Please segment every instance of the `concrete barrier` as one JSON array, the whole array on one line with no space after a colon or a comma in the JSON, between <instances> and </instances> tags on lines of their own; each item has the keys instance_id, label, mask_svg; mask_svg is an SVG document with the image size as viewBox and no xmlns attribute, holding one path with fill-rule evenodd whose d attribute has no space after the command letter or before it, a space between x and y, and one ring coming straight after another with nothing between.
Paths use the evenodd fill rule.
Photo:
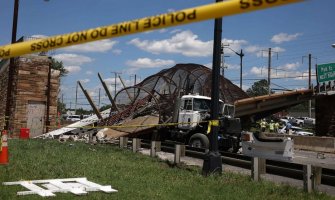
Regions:
<instances>
[{"instance_id":1,"label":"concrete barrier","mask_svg":"<svg viewBox=\"0 0 335 200\"><path fill-rule=\"evenodd\" d=\"M302 136L298 136L294 137L294 148L297 149L313 151L319 152L334 153L335 153L335 138L333 137L320 137Z\"/></svg>"},{"instance_id":2,"label":"concrete barrier","mask_svg":"<svg viewBox=\"0 0 335 200\"><path fill-rule=\"evenodd\" d=\"M120 137L119 140L119 147L122 148L127 148L128 141L128 137Z\"/></svg>"},{"instance_id":3,"label":"concrete barrier","mask_svg":"<svg viewBox=\"0 0 335 200\"><path fill-rule=\"evenodd\" d=\"M132 148L133 152L138 152L138 151L141 147L141 139L137 138L133 138L132 141Z\"/></svg>"}]
</instances>

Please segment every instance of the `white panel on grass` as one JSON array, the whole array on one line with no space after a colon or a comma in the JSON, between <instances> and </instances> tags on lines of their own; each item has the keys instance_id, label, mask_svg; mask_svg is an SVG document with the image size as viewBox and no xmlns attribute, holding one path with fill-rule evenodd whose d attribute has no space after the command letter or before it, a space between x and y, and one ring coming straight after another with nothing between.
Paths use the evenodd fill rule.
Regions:
<instances>
[{"instance_id":1,"label":"white panel on grass","mask_svg":"<svg viewBox=\"0 0 335 200\"><path fill-rule=\"evenodd\" d=\"M55 192L67 193L69 192L76 195L84 195L88 193L86 192L93 191L101 191L107 193L117 192L117 190L113 189L110 185L104 186L98 184L87 180L87 178L76 178L60 179L38 180L25 181L9 182L4 182L3 185L20 185L28 189L28 191L23 191L17 192L17 195L22 195L37 194L44 197L51 196L55 196ZM39 186L35 184L42 184Z\"/></svg>"}]
</instances>

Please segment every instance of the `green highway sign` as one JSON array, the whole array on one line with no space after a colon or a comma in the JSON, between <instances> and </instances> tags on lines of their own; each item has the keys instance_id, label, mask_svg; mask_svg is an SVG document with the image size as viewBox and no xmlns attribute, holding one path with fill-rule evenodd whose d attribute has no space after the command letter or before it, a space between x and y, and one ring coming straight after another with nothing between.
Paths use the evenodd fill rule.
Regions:
<instances>
[{"instance_id":1,"label":"green highway sign","mask_svg":"<svg viewBox=\"0 0 335 200\"><path fill-rule=\"evenodd\" d=\"M319 84L320 83L335 80L335 63L329 63L327 64L318 65L317 67L318 79Z\"/></svg>"}]
</instances>

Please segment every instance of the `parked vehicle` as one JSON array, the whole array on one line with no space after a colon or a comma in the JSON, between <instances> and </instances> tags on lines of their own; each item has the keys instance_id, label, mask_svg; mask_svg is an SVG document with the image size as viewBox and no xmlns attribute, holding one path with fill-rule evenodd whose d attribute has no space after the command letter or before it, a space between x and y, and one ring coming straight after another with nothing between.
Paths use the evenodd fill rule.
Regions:
<instances>
[{"instance_id":1,"label":"parked vehicle","mask_svg":"<svg viewBox=\"0 0 335 200\"><path fill-rule=\"evenodd\" d=\"M304 121L305 124L314 125L315 125L315 118L305 117L301 117Z\"/></svg>"},{"instance_id":2,"label":"parked vehicle","mask_svg":"<svg viewBox=\"0 0 335 200\"><path fill-rule=\"evenodd\" d=\"M81 120L80 115L70 115L65 119L68 121L73 121L71 122L80 121Z\"/></svg>"},{"instance_id":3,"label":"parked vehicle","mask_svg":"<svg viewBox=\"0 0 335 200\"><path fill-rule=\"evenodd\" d=\"M291 122L289 123L294 124L296 120L294 117L288 116L284 116L286 117L283 117L279 120L285 124L288 122Z\"/></svg>"},{"instance_id":4,"label":"parked vehicle","mask_svg":"<svg viewBox=\"0 0 335 200\"><path fill-rule=\"evenodd\" d=\"M296 118L294 123L292 124L299 126L299 127L303 127L305 122L303 117L299 117L297 118Z\"/></svg>"},{"instance_id":5,"label":"parked vehicle","mask_svg":"<svg viewBox=\"0 0 335 200\"><path fill-rule=\"evenodd\" d=\"M291 129L293 135L309 136L313 136L314 134L314 133L306 131L305 131L301 128L296 126L292 126ZM286 128L285 126L279 130L279 133L284 134L286 134Z\"/></svg>"},{"instance_id":6,"label":"parked vehicle","mask_svg":"<svg viewBox=\"0 0 335 200\"><path fill-rule=\"evenodd\" d=\"M209 149L209 141L207 132L210 116L211 98L209 97L198 95L185 95L181 97L178 107L178 120L177 118L178 125L174 127L169 127L161 128L160 132L164 132L165 136L172 140L186 143L193 147L205 148ZM220 100L219 121L219 130L218 137L219 149L227 151L237 152L240 147L240 139L242 130L240 120L239 118L234 118L235 112L235 108L233 105L225 104Z\"/></svg>"}]
</instances>

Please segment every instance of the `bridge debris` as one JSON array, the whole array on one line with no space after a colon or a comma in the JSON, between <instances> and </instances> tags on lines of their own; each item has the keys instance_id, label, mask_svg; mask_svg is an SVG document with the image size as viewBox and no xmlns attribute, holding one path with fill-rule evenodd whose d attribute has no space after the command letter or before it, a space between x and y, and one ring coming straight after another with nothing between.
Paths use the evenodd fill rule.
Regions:
<instances>
[{"instance_id":1,"label":"bridge debris","mask_svg":"<svg viewBox=\"0 0 335 200\"><path fill-rule=\"evenodd\" d=\"M87 126L94 123L99 127L108 127L109 129L103 131L105 139L110 138L117 138L123 136L135 137L139 135L151 132L157 128L153 125L161 125L177 122L178 114L176 107L180 96L191 93L207 96L211 96L211 90L212 74L211 69L201 65L195 64L178 64L171 68L163 70L145 79L136 85L123 88L118 92L113 100L113 104L112 108L101 113L103 119L99 120L97 116L92 117L91 124L89 119L82 123L78 121L74 127L70 126L62 131L58 130L47 134L54 136L63 134L69 132L75 132L75 129L82 126ZM241 118L242 122L251 118L258 119L287 107L298 104L311 98L313 94L312 90L304 90L249 98L247 94L241 89L230 81L221 76L220 79L220 86L219 95L221 100L226 103L235 104L236 108L236 116ZM94 135L98 132L98 129Z\"/></svg>"},{"instance_id":2,"label":"bridge debris","mask_svg":"<svg viewBox=\"0 0 335 200\"><path fill-rule=\"evenodd\" d=\"M99 126L112 126L121 124L124 126L128 126L131 128L111 128L115 130L129 133L130 137L151 131L156 127L150 126L153 124L163 124L175 122L175 106L178 97L189 93L210 96L211 92L212 73L210 69L204 66L196 64L178 64L170 69L165 69L147 78L140 83L136 85L124 88L117 93L114 99L118 111L115 115L115 110L111 109L110 117L100 123ZM220 77L220 98L225 102L233 103L234 101L249 97L246 93L227 79ZM139 125L139 127L131 127L134 125Z\"/></svg>"}]
</instances>

